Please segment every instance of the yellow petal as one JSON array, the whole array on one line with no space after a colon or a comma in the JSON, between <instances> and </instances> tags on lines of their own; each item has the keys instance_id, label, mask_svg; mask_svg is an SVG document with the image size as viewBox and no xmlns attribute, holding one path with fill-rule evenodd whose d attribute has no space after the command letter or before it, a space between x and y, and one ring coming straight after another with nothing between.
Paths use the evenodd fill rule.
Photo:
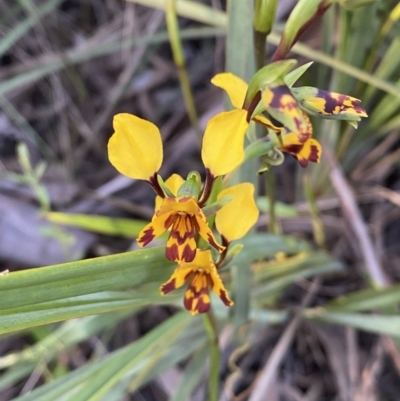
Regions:
<instances>
[{"instance_id":1,"label":"yellow petal","mask_svg":"<svg viewBox=\"0 0 400 401\"><path fill-rule=\"evenodd\" d=\"M195 215L202 212L196 201L193 197L187 197L185 198L163 198L162 204L160 208L157 212L157 214L162 214L172 212L178 212Z\"/></svg>"},{"instance_id":2,"label":"yellow petal","mask_svg":"<svg viewBox=\"0 0 400 401\"><path fill-rule=\"evenodd\" d=\"M165 182L165 183L168 188L176 197L178 190L184 181L184 180L180 175L176 174L172 174ZM159 197L161 196L156 196L155 201L155 210L158 210L161 206L163 198Z\"/></svg>"},{"instance_id":3,"label":"yellow petal","mask_svg":"<svg viewBox=\"0 0 400 401\"><path fill-rule=\"evenodd\" d=\"M176 196L179 189L182 184L183 184L184 180L179 174L172 174L165 182L165 183L172 193Z\"/></svg>"},{"instance_id":4,"label":"yellow petal","mask_svg":"<svg viewBox=\"0 0 400 401\"><path fill-rule=\"evenodd\" d=\"M233 301L229 299L228 293L225 287L224 286L220 276L215 266L214 267L210 273L210 277L209 280L211 287L213 291L222 301L226 306L231 306L233 305Z\"/></svg>"},{"instance_id":5,"label":"yellow petal","mask_svg":"<svg viewBox=\"0 0 400 401\"><path fill-rule=\"evenodd\" d=\"M322 148L320 144L316 139L310 138L303 143L299 140L298 135L294 133L291 133L283 136L283 144L284 146L280 149L283 151L291 154L298 160L299 164L303 167L307 167L309 161L319 163L320 158L322 153Z\"/></svg>"},{"instance_id":6,"label":"yellow petal","mask_svg":"<svg viewBox=\"0 0 400 401\"><path fill-rule=\"evenodd\" d=\"M254 186L250 183L242 183L223 190L218 194L218 199L228 195L233 196L233 198L230 202L217 212L216 217L216 226L218 231L230 242L244 236L257 221L259 214L259 212L254 199Z\"/></svg>"},{"instance_id":7,"label":"yellow petal","mask_svg":"<svg viewBox=\"0 0 400 401\"><path fill-rule=\"evenodd\" d=\"M220 253L225 250L225 247L217 243L217 242L211 230L208 225L205 215L201 211L197 216L193 217L196 219L197 227L199 233L203 238L206 241L212 246Z\"/></svg>"},{"instance_id":8,"label":"yellow petal","mask_svg":"<svg viewBox=\"0 0 400 401\"><path fill-rule=\"evenodd\" d=\"M113 126L115 131L108 143L108 156L111 163L120 173L134 179L138 179L147 180L155 174L159 169L161 165L163 157L163 152L161 136L157 127L148 121L126 113L114 115Z\"/></svg>"},{"instance_id":9,"label":"yellow petal","mask_svg":"<svg viewBox=\"0 0 400 401\"><path fill-rule=\"evenodd\" d=\"M292 145L302 145L303 143L301 139L298 134L299 133L291 132L290 132L283 135L282 136L282 140L284 147L286 147Z\"/></svg>"},{"instance_id":10,"label":"yellow petal","mask_svg":"<svg viewBox=\"0 0 400 401\"><path fill-rule=\"evenodd\" d=\"M145 246L168 229L171 224L168 221L173 213L172 212L168 213L160 214L156 213L151 222L143 228L138 237L137 240L138 245L142 247Z\"/></svg>"},{"instance_id":11,"label":"yellow petal","mask_svg":"<svg viewBox=\"0 0 400 401\"><path fill-rule=\"evenodd\" d=\"M252 118L252 120L258 123L267 127L278 133L282 130L282 126L278 126L272 123L272 121L266 117L262 115L257 115Z\"/></svg>"},{"instance_id":12,"label":"yellow petal","mask_svg":"<svg viewBox=\"0 0 400 401\"><path fill-rule=\"evenodd\" d=\"M213 176L219 176L224 175L230 172L240 165L244 157L244 138L248 125L247 118L247 111L238 109L227 112L222 112L211 119L208 123L203 138L202 153L202 157L205 167L209 169Z\"/></svg>"},{"instance_id":13,"label":"yellow petal","mask_svg":"<svg viewBox=\"0 0 400 401\"><path fill-rule=\"evenodd\" d=\"M317 163L319 163L322 152L322 148L320 144L317 140L311 138L311 139L307 140L303 145L303 147L300 152L295 156L302 167L307 167L309 161Z\"/></svg>"},{"instance_id":14,"label":"yellow petal","mask_svg":"<svg viewBox=\"0 0 400 401\"><path fill-rule=\"evenodd\" d=\"M166 294L175 289L180 287L188 280L190 276L191 270L186 269L179 266L178 266L173 273L168 281L161 285L160 289L162 294Z\"/></svg>"},{"instance_id":15,"label":"yellow petal","mask_svg":"<svg viewBox=\"0 0 400 401\"><path fill-rule=\"evenodd\" d=\"M238 77L231 73L220 73L213 77L211 81L214 85L226 91L230 99L233 106L238 109L241 109L245 98L248 86L242 79Z\"/></svg>"}]
</instances>

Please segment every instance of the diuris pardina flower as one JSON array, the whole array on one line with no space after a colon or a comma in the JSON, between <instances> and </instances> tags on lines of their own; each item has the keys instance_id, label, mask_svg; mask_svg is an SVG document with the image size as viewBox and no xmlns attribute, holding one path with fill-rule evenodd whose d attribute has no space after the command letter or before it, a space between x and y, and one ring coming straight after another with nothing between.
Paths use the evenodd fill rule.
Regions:
<instances>
[{"instance_id":1,"label":"diuris pardina flower","mask_svg":"<svg viewBox=\"0 0 400 401\"><path fill-rule=\"evenodd\" d=\"M357 129L357 123L363 117L367 117L366 111L360 107L361 101L353 97L346 95L310 87L289 88L285 85L277 85L277 86L267 87L262 90L262 99L267 110L274 117L283 122L285 126L281 134L283 146L281 150L288 152L295 156L303 167L307 166L308 161L318 162L321 154L321 147L319 143L310 137L312 133L312 126L308 116L304 112L311 115L327 119L345 120Z\"/></svg>"},{"instance_id":2,"label":"diuris pardina flower","mask_svg":"<svg viewBox=\"0 0 400 401\"><path fill-rule=\"evenodd\" d=\"M184 182L183 178L174 173L165 183L169 190L174 197L166 197L162 198L157 195L156 202L156 211L151 223L148 224L140 233L137 241L140 246L145 246L155 238L165 232L167 228L171 227L171 231L166 246L166 256L169 260L176 261L182 260L189 262L194 259L196 252L196 233L198 233L211 245L220 252L224 251L224 246L218 244L212 232L207 223L206 218L197 201L194 197L178 197L178 190Z\"/></svg>"},{"instance_id":3,"label":"diuris pardina flower","mask_svg":"<svg viewBox=\"0 0 400 401\"><path fill-rule=\"evenodd\" d=\"M302 167L306 167L309 161L318 163L322 152L321 146L317 140L311 138L313 130L309 117L301 110L296 100L289 89L286 85L278 85L264 88L262 92L262 100L267 110L273 117L282 122L284 126L279 134L281 143L278 147L281 151L288 153L294 156Z\"/></svg>"},{"instance_id":4,"label":"diuris pardina flower","mask_svg":"<svg viewBox=\"0 0 400 401\"><path fill-rule=\"evenodd\" d=\"M182 286L186 283L189 283L184 297L184 304L185 308L194 314L207 312L210 308L211 302L209 292L210 288L222 301L227 306L231 306L233 303L229 298L226 290L219 275L217 267L212 258L211 250L197 250L194 260L190 262L183 262L179 264L168 281L161 286L161 293L166 294L173 290ZM225 196L232 196L232 200L216 213L216 226L223 239L224 244L228 246L230 242L243 237L257 221L259 213L254 200L254 186L249 183L242 183L225 189L218 194L219 200Z\"/></svg>"},{"instance_id":5,"label":"diuris pardina flower","mask_svg":"<svg viewBox=\"0 0 400 401\"><path fill-rule=\"evenodd\" d=\"M168 281L161 286L161 293L166 294L173 290L182 286L187 282L189 282L184 298L184 304L185 308L194 314L208 312L211 304L209 292L210 287L218 297L219 296L225 305L230 306L234 303L229 298L226 290L219 275L216 267L212 259L211 250L197 250L196 255L193 261L181 263L176 269Z\"/></svg>"},{"instance_id":6,"label":"diuris pardina flower","mask_svg":"<svg viewBox=\"0 0 400 401\"><path fill-rule=\"evenodd\" d=\"M277 146L280 150L291 154L298 159L299 163L303 166L307 165L308 161L318 162L321 152L321 148L319 144L316 140L311 138L312 130L311 124L307 116L300 110L295 99L288 88L284 85L275 87L272 91L266 88L263 92L263 100L268 112L278 123L275 122L261 114L253 116L252 120L265 126L280 135L282 141ZM248 85L240 78L230 73L222 73L217 75L210 81L215 85L225 90L235 108L231 113L237 115L242 115L246 119L247 125L241 129L246 130L248 126L248 115L249 111L244 106ZM242 127L237 127L236 130Z\"/></svg>"},{"instance_id":7,"label":"diuris pardina flower","mask_svg":"<svg viewBox=\"0 0 400 401\"><path fill-rule=\"evenodd\" d=\"M240 124L240 121L225 118L227 113L220 113L209 121L203 138L202 153L202 159L206 169L206 182L201 193L200 198L186 194L180 196L176 193L166 195L159 182L158 171L161 166L163 158L163 147L160 133L157 127L150 122L130 114L124 113L115 116L113 121L114 133L110 139L108 145L109 160L119 172L133 179L139 179L147 181L155 190L162 200L152 220L142 231L137 240L139 246L144 246L167 230L171 229L166 248L166 257L173 261L191 262L195 258L196 250L196 233L200 234L208 243L220 252L224 250L225 246L219 245L207 223L206 218L201 208L208 198L213 181L215 177L226 174L234 169L242 162L244 155L243 145L244 135L239 131L237 135L231 136L232 125Z\"/></svg>"}]
</instances>

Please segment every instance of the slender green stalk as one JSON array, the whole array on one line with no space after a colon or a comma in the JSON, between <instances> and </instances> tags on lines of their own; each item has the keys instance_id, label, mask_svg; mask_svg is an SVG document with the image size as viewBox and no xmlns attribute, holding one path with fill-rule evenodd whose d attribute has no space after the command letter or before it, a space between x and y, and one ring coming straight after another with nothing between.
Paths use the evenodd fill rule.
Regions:
<instances>
[{"instance_id":1,"label":"slender green stalk","mask_svg":"<svg viewBox=\"0 0 400 401\"><path fill-rule=\"evenodd\" d=\"M272 166L266 173L267 180L266 184L267 188L267 193L266 195L268 199L268 216L269 218L268 231L273 234L277 234L279 230L277 225L275 209L275 175Z\"/></svg>"},{"instance_id":2,"label":"slender green stalk","mask_svg":"<svg viewBox=\"0 0 400 401\"><path fill-rule=\"evenodd\" d=\"M267 180L266 184L267 190L268 205L269 223L268 228L270 233L277 233L277 229L275 209L275 181L274 172L272 166L266 173ZM257 69L262 68L264 64L266 55L266 39L267 35L259 31L255 31L254 40L255 51L256 65ZM263 135L266 135L266 132L263 132ZM266 131L263 127L262 131Z\"/></svg>"},{"instance_id":3,"label":"slender green stalk","mask_svg":"<svg viewBox=\"0 0 400 401\"><path fill-rule=\"evenodd\" d=\"M255 70L254 59L254 50L252 33L253 23L253 1L245 0L234 0L228 2L227 13L228 16L226 48L226 70L233 73L248 82L254 74ZM233 291L235 302L232 319L235 330L234 341L237 345L241 343L239 333L243 325L247 323L249 319L250 293L250 279L251 275L250 264L240 264L240 268L233 267ZM255 183L257 193L257 182L255 179L258 168L258 160L250 160L240 167L231 178L231 184L248 181ZM250 123L249 130L253 129Z\"/></svg>"},{"instance_id":4,"label":"slender green stalk","mask_svg":"<svg viewBox=\"0 0 400 401\"><path fill-rule=\"evenodd\" d=\"M267 36L265 33L255 30L254 31L254 39L255 55L256 69L259 69L263 67L265 63L266 55L266 40Z\"/></svg>"},{"instance_id":5,"label":"slender green stalk","mask_svg":"<svg viewBox=\"0 0 400 401\"><path fill-rule=\"evenodd\" d=\"M326 248L326 242L325 231L323 223L321 219L319 211L311 183L310 178L308 174L303 174L303 183L304 193L309 204L312 220L314 240L321 248Z\"/></svg>"},{"instance_id":6,"label":"slender green stalk","mask_svg":"<svg viewBox=\"0 0 400 401\"><path fill-rule=\"evenodd\" d=\"M256 69L259 69L264 66L266 55L266 39L268 35L271 31L274 23L276 12L278 4L278 0L255 0L254 11L253 25L254 31L254 43L255 51Z\"/></svg>"},{"instance_id":7,"label":"slender green stalk","mask_svg":"<svg viewBox=\"0 0 400 401\"><path fill-rule=\"evenodd\" d=\"M338 145L336 153L337 157L337 158L340 162L346 155L346 153L350 145L352 139L354 138L353 133L354 135L354 128L349 125L347 125L343 133Z\"/></svg>"},{"instance_id":8,"label":"slender green stalk","mask_svg":"<svg viewBox=\"0 0 400 401\"><path fill-rule=\"evenodd\" d=\"M210 365L209 384L209 388L208 401L218 401L219 387L219 377L220 355L219 347L218 332L214 316L211 310L208 313L204 314L204 325L210 340Z\"/></svg>"},{"instance_id":9,"label":"slender green stalk","mask_svg":"<svg viewBox=\"0 0 400 401\"><path fill-rule=\"evenodd\" d=\"M168 0L165 2L166 20L168 33L174 61L177 69L185 105L191 124L195 131L199 141L201 143L202 134L200 131L198 124L198 118L196 110L192 91L185 63L181 39L180 36L176 9L175 0Z\"/></svg>"}]
</instances>

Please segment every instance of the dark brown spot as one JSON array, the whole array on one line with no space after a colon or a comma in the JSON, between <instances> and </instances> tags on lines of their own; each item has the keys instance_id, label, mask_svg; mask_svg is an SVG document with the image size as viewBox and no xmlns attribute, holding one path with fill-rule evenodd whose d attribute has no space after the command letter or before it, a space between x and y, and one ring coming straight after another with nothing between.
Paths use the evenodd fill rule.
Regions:
<instances>
[{"instance_id":1,"label":"dark brown spot","mask_svg":"<svg viewBox=\"0 0 400 401\"><path fill-rule=\"evenodd\" d=\"M319 148L317 146L313 145L311 145L310 153L309 158L308 156L309 161L316 162L318 162L319 158Z\"/></svg>"},{"instance_id":2,"label":"dark brown spot","mask_svg":"<svg viewBox=\"0 0 400 401\"><path fill-rule=\"evenodd\" d=\"M187 296L187 292L184 297L184 307L189 311L193 310L192 309L193 298L192 296L190 297Z\"/></svg>"},{"instance_id":3,"label":"dark brown spot","mask_svg":"<svg viewBox=\"0 0 400 401\"><path fill-rule=\"evenodd\" d=\"M185 262L189 262L193 261L196 255L196 249L193 249L187 244L184 248L180 257L180 260L184 260Z\"/></svg>"},{"instance_id":4,"label":"dark brown spot","mask_svg":"<svg viewBox=\"0 0 400 401\"><path fill-rule=\"evenodd\" d=\"M289 153L296 154L300 152L302 150L303 146L304 145L298 144L289 144L291 145L286 145L283 149L284 151Z\"/></svg>"},{"instance_id":5,"label":"dark brown spot","mask_svg":"<svg viewBox=\"0 0 400 401\"><path fill-rule=\"evenodd\" d=\"M204 302L204 300L202 296L200 296L199 295L198 300L196 307L196 311L200 313L205 313L209 311L210 309L210 302Z\"/></svg>"},{"instance_id":6,"label":"dark brown spot","mask_svg":"<svg viewBox=\"0 0 400 401\"><path fill-rule=\"evenodd\" d=\"M176 261L180 259L179 258L178 246L179 245L175 244L170 245L172 246L166 247L165 254L166 258L172 261Z\"/></svg>"},{"instance_id":7,"label":"dark brown spot","mask_svg":"<svg viewBox=\"0 0 400 401\"><path fill-rule=\"evenodd\" d=\"M140 245L145 246L152 241L155 237L154 232L154 228L152 227L147 228L143 233L137 240Z\"/></svg>"},{"instance_id":8,"label":"dark brown spot","mask_svg":"<svg viewBox=\"0 0 400 401\"><path fill-rule=\"evenodd\" d=\"M221 290L219 296L223 303L227 306L231 306L232 302L228 299L226 292L227 291Z\"/></svg>"},{"instance_id":9,"label":"dark brown spot","mask_svg":"<svg viewBox=\"0 0 400 401\"><path fill-rule=\"evenodd\" d=\"M269 105L269 107L277 109L281 109L282 105L281 101L283 96L287 95L291 97L292 97L291 93L287 86L283 85L279 85L279 86L269 89L272 91L273 95L272 99Z\"/></svg>"},{"instance_id":10,"label":"dark brown spot","mask_svg":"<svg viewBox=\"0 0 400 401\"><path fill-rule=\"evenodd\" d=\"M212 234L208 234L207 237L207 242L215 248L219 247L217 246L219 245L215 242L214 238L210 235Z\"/></svg>"},{"instance_id":11,"label":"dark brown spot","mask_svg":"<svg viewBox=\"0 0 400 401\"><path fill-rule=\"evenodd\" d=\"M166 294L175 289L176 289L176 283L175 285L176 280L174 279L172 279L172 280L162 285L161 286L161 290L162 294Z\"/></svg>"},{"instance_id":12,"label":"dark brown spot","mask_svg":"<svg viewBox=\"0 0 400 401\"><path fill-rule=\"evenodd\" d=\"M333 98L330 93L329 91L326 91L318 89L316 96L325 100L324 111L329 114L339 114L334 112L337 106L339 106L341 111L347 107L343 105L343 103L348 97L345 95L339 95L337 99Z\"/></svg>"},{"instance_id":13,"label":"dark brown spot","mask_svg":"<svg viewBox=\"0 0 400 401\"><path fill-rule=\"evenodd\" d=\"M178 214L171 214L166 220L164 224L164 228L167 229L172 225L173 225L179 216Z\"/></svg>"}]
</instances>

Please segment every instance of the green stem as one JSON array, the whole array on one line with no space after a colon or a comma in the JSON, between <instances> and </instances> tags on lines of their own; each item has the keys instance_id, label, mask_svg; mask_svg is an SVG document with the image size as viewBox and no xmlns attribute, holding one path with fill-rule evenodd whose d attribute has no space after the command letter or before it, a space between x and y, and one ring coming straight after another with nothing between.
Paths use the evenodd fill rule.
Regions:
<instances>
[{"instance_id":1,"label":"green stem","mask_svg":"<svg viewBox=\"0 0 400 401\"><path fill-rule=\"evenodd\" d=\"M185 59L180 35L176 9L176 5L175 0L167 0L165 3L166 21L168 34L174 60L177 70L185 105L191 125L195 131L199 141L201 144L202 134L199 128L197 114L193 95L186 67Z\"/></svg>"},{"instance_id":2,"label":"green stem","mask_svg":"<svg viewBox=\"0 0 400 401\"><path fill-rule=\"evenodd\" d=\"M266 172L267 178L267 183L266 181L267 190L268 206L269 222L268 226L269 232L273 234L277 234L278 232L276 219L275 208L275 177L274 172L272 167Z\"/></svg>"},{"instance_id":3,"label":"green stem","mask_svg":"<svg viewBox=\"0 0 400 401\"><path fill-rule=\"evenodd\" d=\"M208 313L204 314L204 322L205 328L209 337L210 343L210 363L209 386L209 390L208 401L218 401L219 389L219 377L220 355L219 346L218 333L214 316L211 310Z\"/></svg>"},{"instance_id":4,"label":"green stem","mask_svg":"<svg viewBox=\"0 0 400 401\"><path fill-rule=\"evenodd\" d=\"M324 227L316 201L316 200L310 179L309 175L306 173L304 173L303 178L303 187L305 196L309 204L312 221L314 239L318 246L322 248L326 248L326 242L325 231Z\"/></svg>"},{"instance_id":5,"label":"green stem","mask_svg":"<svg viewBox=\"0 0 400 401\"><path fill-rule=\"evenodd\" d=\"M275 213L275 181L274 172L272 166L267 172L267 194L269 209L269 233L277 233L277 229ZM255 59L256 57L256 68L259 69L263 67L265 62L266 52L266 39L267 35L261 32L255 30L254 33ZM264 136L267 133L263 132Z\"/></svg>"},{"instance_id":6,"label":"green stem","mask_svg":"<svg viewBox=\"0 0 400 401\"><path fill-rule=\"evenodd\" d=\"M265 64L266 54L266 40L267 36L265 33L255 30L254 31L254 39L255 55L256 69L258 70L262 68Z\"/></svg>"}]
</instances>

